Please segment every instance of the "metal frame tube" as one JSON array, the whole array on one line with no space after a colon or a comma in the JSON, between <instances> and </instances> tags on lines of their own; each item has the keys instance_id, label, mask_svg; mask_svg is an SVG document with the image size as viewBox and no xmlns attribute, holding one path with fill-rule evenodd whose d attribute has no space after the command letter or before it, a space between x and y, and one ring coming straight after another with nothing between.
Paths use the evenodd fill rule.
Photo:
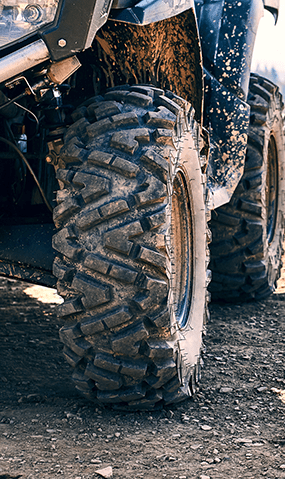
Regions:
<instances>
[{"instance_id":1,"label":"metal frame tube","mask_svg":"<svg viewBox=\"0 0 285 479\"><path fill-rule=\"evenodd\" d=\"M18 50L0 59L0 83L10 79L29 69L34 67L39 64L49 59L50 55L46 45L43 40L39 40Z\"/></svg>"}]
</instances>

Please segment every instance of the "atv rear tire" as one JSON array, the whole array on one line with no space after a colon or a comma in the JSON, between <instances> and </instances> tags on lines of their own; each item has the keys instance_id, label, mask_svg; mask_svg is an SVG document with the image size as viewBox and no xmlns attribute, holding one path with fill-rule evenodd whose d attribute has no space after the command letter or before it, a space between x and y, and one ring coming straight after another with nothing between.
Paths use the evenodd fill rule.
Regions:
<instances>
[{"instance_id":1,"label":"atv rear tire","mask_svg":"<svg viewBox=\"0 0 285 479\"><path fill-rule=\"evenodd\" d=\"M212 300L241 301L266 298L273 292L280 274L284 224L284 143L282 113L282 98L277 86L265 79L256 75L251 75L248 102L251 107L250 125L248 135L248 144L244 174L229 204L218 208L212 215L211 227L213 236L211 247L211 267L213 274L212 282L210 286Z\"/></svg>"},{"instance_id":2,"label":"atv rear tire","mask_svg":"<svg viewBox=\"0 0 285 479\"><path fill-rule=\"evenodd\" d=\"M62 188L58 193L58 205L54 211L55 224L60 230L53 238L53 245L59 254L54 263L54 273L58 280L58 291L66 300L58 309L59 315L67 321L60 333L66 359L74 368L73 379L77 388L89 398L97 402L127 409L149 409L165 404L181 401L194 393L199 377L202 334L206 313L206 270L207 260L205 208L204 203L204 181L199 162L197 131L192 112L187 103L172 94L152 87L136 86L109 91L105 96L92 98L73 113L75 122L67 131L61 155L62 166L56 174Z\"/></svg>"}]
</instances>

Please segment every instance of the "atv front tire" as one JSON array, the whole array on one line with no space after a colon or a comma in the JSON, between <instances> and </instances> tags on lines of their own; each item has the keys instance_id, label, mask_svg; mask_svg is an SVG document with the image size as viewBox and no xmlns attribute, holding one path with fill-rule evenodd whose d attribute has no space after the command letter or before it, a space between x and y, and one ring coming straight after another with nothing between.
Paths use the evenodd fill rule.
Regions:
<instances>
[{"instance_id":1,"label":"atv front tire","mask_svg":"<svg viewBox=\"0 0 285 479\"><path fill-rule=\"evenodd\" d=\"M283 106L282 98L277 86L265 79L257 75L251 75L248 102L251 107L250 123L248 135L248 144L244 174L229 204L221 207L213 212L211 224L212 233L211 256L211 268L213 275L210 291L213 300L238 301L267 298L275 289L276 283L280 275L283 238L284 232L284 194L285 190L284 175L284 168L285 162L282 111Z\"/></svg>"},{"instance_id":2,"label":"atv front tire","mask_svg":"<svg viewBox=\"0 0 285 479\"><path fill-rule=\"evenodd\" d=\"M105 96L92 98L73 113L75 122L67 131L61 155L62 167L56 172L62 188L58 193L58 205L54 211L54 221L59 230L52 242L58 254L53 267L58 280L58 290L65 300L58 310L59 314L67 322L60 332L66 358L74 369L73 379L77 388L89 398L97 402L128 409L150 409L158 406L183 400L194 393L199 377L202 336L206 313L206 273L207 257L204 197L204 182L199 160L197 128L193 120L193 112L186 103L174 95L152 87L136 86L111 90Z\"/></svg>"}]
</instances>

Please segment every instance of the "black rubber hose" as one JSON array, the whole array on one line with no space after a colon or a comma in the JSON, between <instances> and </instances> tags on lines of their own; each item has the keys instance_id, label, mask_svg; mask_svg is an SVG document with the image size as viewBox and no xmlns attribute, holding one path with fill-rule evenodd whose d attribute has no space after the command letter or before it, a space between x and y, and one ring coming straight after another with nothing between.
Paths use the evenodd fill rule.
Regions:
<instances>
[{"instance_id":1,"label":"black rubber hose","mask_svg":"<svg viewBox=\"0 0 285 479\"><path fill-rule=\"evenodd\" d=\"M21 158L27 167L31 174L39 190L44 202L49 210L49 211L53 212L53 208L50 205L40 184L32 168L27 159L24 155L19 148L10 141L2 137L0 137L0 141L7 144L15 150Z\"/></svg>"}]
</instances>

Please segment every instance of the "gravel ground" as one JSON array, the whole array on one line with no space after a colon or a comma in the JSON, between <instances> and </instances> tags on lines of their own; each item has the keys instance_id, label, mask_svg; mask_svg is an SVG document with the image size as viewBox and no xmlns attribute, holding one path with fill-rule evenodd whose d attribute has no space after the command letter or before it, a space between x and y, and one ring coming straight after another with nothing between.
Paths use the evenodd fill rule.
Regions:
<instances>
[{"instance_id":1,"label":"gravel ground","mask_svg":"<svg viewBox=\"0 0 285 479\"><path fill-rule=\"evenodd\" d=\"M119 479L190 479L257 478L276 479L285 478L285 435L284 426L285 404L284 345L285 281L283 276L276 294L266 301L241 305L211 305L211 317L205 342L204 364L201 386L194 399L173 407L154 412L120 413L92 405L78 395L71 384L69 367L63 360L58 335L59 324L55 314L55 297L51 290L41 289L41 300L37 289L35 298L31 297L31 285L0 278L0 339L2 351L0 363L0 479L20 477L24 479L42 478L93 479L104 477Z\"/></svg>"}]
</instances>

